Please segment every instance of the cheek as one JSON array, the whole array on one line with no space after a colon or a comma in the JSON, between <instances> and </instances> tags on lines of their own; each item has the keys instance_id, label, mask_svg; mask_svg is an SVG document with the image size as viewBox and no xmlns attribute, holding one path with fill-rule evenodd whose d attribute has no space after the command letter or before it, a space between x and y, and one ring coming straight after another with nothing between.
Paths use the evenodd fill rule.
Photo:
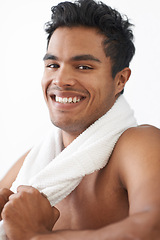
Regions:
<instances>
[{"instance_id":1,"label":"cheek","mask_svg":"<svg viewBox=\"0 0 160 240\"><path fill-rule=\"evenodd\" d=\"M97 78L99 77L95 78L97 79L93 79L89 82L90 83L85 85L86 89L88 89L89 93L90 93L91 97L98 101L98 99L104 98L105 94L106 96L108 91L109 91L109 87L106 80L105 82L102 77Z\"/></svg>"},{"instance_id":2,"label":"cheek","mask_svg":"<svg viewBox=\"0 0 160 240\"><path fill-rule=\"evenodd\" d=\"M44 74L41 80L41 84L42 88L44 88L46 84L47 80L46 82L46 78Z\"/></svg>"},{"instance_id":3,"label":"cheek","mask_svg":"<svg viewBox=\"0 0 160 240\"><path fill-rule=\"evenodd\" d=\"M42 89L45 95L46 90L51 83L52 81L50 77L49 78L48 74L46 74L45 70L41 81L41 83Z\"/></svg>"},{"instance_id":4,"label":"cheek","mask_svg":"<svg viewBox=\"0 0 160 240\"><path fill-rule=\"evenodd\" d=\"M45 88L46 90L46 82L44 78L43 77L41 81L41 85L43 92L44 96L45 94L45 90L46 92Z\"/></svg>"},{"instance_id":5,"label":"cheek","mask_svg":"<svg viewBox=\"0 0 160 240\"><path fill-rule=\"evenodd\" d=\"M109 81L105 80L100 83L98 87L97 85L96 98L98 98L99 102L103 105L104 103L104 105L106 104L110 106L115 99L115 88L113 80L111 78L111 81Z\"/></svg>"},{"instance_id":6,"label":"cheek","mask_svg":"<svg viewBox=\"0 0 160 240\"><path fill-rule=\"evenodd\" d=\"M41 85L43 93L44 98L47 103L47 94L46 93L48 85L48 81L46 81L46 79L44 77L44 75L41 81Z\"/></svg>"}]
</instances>

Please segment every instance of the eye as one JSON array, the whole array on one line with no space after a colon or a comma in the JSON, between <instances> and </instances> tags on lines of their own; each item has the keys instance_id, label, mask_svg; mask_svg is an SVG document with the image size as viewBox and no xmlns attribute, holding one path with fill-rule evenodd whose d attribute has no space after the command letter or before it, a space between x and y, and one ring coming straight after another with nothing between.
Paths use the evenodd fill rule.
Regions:
<instances>
[{"instance_id":1,"label":"eye","mask_svg":"<svg viewBox=\"0 0 160 240\"><path fill-rule=\"evenodd\" d=\"M58 64L49 64L45 67L49 68L53 68L56 69L60 67Z\"/></svg>"},{"instance_id":2,"label":"eye","mask_svg":"<svg viewBox=\"0 0 160 240\"><path fill-rule=\"evenodd\" d=\"M89 70L94 69L90 66L86 65L79 65L77 68L81 70Z\"/></svg>"}]
</instances>

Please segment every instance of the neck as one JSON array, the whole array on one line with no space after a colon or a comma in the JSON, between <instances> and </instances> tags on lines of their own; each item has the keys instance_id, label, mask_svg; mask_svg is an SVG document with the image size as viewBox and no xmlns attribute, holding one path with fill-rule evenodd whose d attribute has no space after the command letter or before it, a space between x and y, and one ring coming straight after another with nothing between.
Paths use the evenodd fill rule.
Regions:
<instances>
[{"instance_id":1,"label":"neck","mask_svg":"<svg viewBox=\"0 0 160 240\"><path fill-rule=\"evenodd\" d=\"M62 137L64 148L65 148L70 144L71 144L73 140L77 138L81 133L76 133L78 132L74 133L70 133L63 131L62 132Z\"/></svg>"}]
</instances>

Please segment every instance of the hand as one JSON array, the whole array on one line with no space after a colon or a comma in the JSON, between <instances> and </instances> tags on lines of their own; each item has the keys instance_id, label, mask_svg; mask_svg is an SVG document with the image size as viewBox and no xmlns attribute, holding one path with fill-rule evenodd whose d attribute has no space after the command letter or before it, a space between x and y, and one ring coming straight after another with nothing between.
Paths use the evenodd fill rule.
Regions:
<instances>
[{"instance_id":1,"label":"hand","mask_svg":"<svg viewBox=\"0 0 160 240\"><path fill-rule=\"evenodd\" d=\"M2 218L4 222L4 226L6 234L9 239L16 240L25 240L30 239L38 234L42 234L51 232L53 227L55 223L59 217L59 212L56 208L52 208L47 198L44 197L39 191L32 187L26 186L21 186L17 188L17 193L10 196L8 203L6 203L2 212Z\"/></svg>"},{"instance_id":2,"label":"hand","mask_svg":"<svg viewBox=\"0 0 160 240\"><path fill-rule=\"evenodd\" d=\"M0 189L0 215L3 209L4 207L4 206L8 201L9 200L9 196L13 194L13 192L6 188L2 188L4 189ZM0 216L0 220L2 220L1 216Z\"/></svg>"}]
</instances>

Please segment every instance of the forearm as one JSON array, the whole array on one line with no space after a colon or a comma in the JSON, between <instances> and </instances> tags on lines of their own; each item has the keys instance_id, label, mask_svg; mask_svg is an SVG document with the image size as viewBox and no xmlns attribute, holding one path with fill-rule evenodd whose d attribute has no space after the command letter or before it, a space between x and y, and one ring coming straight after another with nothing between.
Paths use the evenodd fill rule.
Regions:
<instances>
[{"instance_id":1,"label":"forearm","mask_svg":"<svg viewBox=\"0 0 160 240\"><path fill-rule=\"evenodd\" d=\"M133 239L137 240L137 238L130 237L132 236L128 234L128 230L126 229L124 232L118 225L118 229L116 225L113 225L106 227L96 230L82 230L78 231L72 230L56 231L46 235L38 235L30 240L76 240L98 240L135 240ZM144 239L147 240L149 239Z\"/></svg>"},{"instance_id":2,"label":"forearm","mask_svg":"<svg viewBox=\"0 0 160 240\"><path fill-rule=\"evenodd\" d=\"M61 231L56 231L51 233L47 235L41 235L37 236L31 240L53 240L51 239L58 240L92 240L138 240L136 239L143 240L159 240L160 238L160 220L158 216L158 214L151 216L151 214L147 212L143 212L145 213L135 214L134 216L126 218L126 219L117 223L113 224L110 225L97 230L93 230L73 231L69 230Z\"/></svg>"},{"instance_id":3,"label":"forearm","mask_svg":"<svg viewBox=\"0 0 160 240\"><path fill-rule=\"evenodd\" d=\"M95 234L96 230L82 230L78 231L74 230L65 230L61 231L57 231L48 233L50 234L42 235L37 235L30 240L83 240L96 240L100 238L96 238L94 234Z\"/></svg>"}]
</instances>

